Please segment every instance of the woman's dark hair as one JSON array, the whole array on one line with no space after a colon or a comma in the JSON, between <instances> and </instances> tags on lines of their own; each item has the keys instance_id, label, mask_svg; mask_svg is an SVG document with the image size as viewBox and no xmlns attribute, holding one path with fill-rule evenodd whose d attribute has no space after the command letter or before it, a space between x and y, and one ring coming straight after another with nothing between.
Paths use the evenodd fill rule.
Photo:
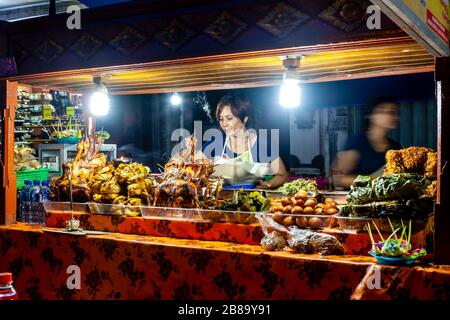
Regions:
<instances>
[{"instance_id":1,"label":"woman's dark hair","mask_svg":"<svg viewBox=\"0 0 450 320\"><path fill-rule=\"evenodd\" d=\"M220 115L223 109L227 106L230 106L231 112L234 116L239 118L243 122L245 122L245 118L249 116L250 108L250 104L249 100L246 95L240 94L228 94L223 96L219 102L216 109L216 119L219 120Z\"/></svg>"},{"instance_id":2,"label":"woman's dark hair","mask_svg":"<svg viewBox=\"0 0 450 320\"><path fill-rule=\"evenodd\" d=\"M364 131L368 131L370 124L370 117L373 113L377 112L377 109L381 106L385 104L390 104L395 105L398 110L399 106L399 105L397 101L393 98L388 96L381 96L383 97L379 97L372 101L369 105L369 107L366 113L364 127Z\"/></svg>"}]
</instances>

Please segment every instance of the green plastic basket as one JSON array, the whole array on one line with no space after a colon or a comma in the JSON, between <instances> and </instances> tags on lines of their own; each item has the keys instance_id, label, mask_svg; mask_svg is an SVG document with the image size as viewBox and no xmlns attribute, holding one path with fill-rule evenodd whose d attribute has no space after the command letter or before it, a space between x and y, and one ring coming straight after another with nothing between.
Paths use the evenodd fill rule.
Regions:
<instances>
[{"instance_id":1,"label":"green plastic basket","mask_svg":"<svg viewBox=\"0 0 450 320\"><path fill-rule=\"evenodd\" d=\"M24 181L27 180L32 180L30 181L38 180L42 182L48 180L48 168L38 168L40 169L23 170L16 172L16 179L17 189L21 189L24 185Z\"/></svg>"}]
</instances>

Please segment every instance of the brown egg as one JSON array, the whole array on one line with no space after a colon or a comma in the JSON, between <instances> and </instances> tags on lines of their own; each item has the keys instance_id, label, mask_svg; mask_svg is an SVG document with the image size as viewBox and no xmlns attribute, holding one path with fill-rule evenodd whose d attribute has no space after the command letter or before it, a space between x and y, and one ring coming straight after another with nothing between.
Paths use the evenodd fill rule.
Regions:
<instances>
[{"instance_id":1,"label":"brown egg","mask_svg":"<svg viewBox=\"0 0 450 320\"><path fill-rule=\"evenodd\" d=\"M283 206L280 204L276 204L271 207L271 211L272 213L278 211L283 211Z\"/></svg>"},{"instance_id":2,"label":"brown egg","mask_svg":"<svg viewBox=\"0 0 450 320\"><path fill-rule=\"evenodd\" d=\"M276 211L278 212L275 212L273 216L273 220L278 223L282 224L285 217L281 211Z\"/></svg>"},{"instance_id":3,"label":"brown egg","mask_svg":"<svg viewBox=\"0 0 450 320\"><path fill-rule=\"evenodd\" d=\"M291 211L292 214L303 214L303 208L300 206L294 206Z\"/></svg>"},{"instance_id":4,"label":"brown egg","mask_svg":"<svg viewBox=\"0 0 450 320\"><path fill-rule=\"evenodd\" d=\"M314 229L318 229L322 227L323 224L321 218L320 218L312 217L314 218L309 218L308 223L309 227Z\"/></svg>"},{"instance_id":5,"label":"brown egg","mask_svg":"<svg viewBox=\"0 0 450 320\"><path fill-rule=\"evenodd\" d=\"M291 226L295 224L295 219L291 216L287 217L285 217L283 221L284 226L286 227Z\"/></svg>"},{"instance_id":6,"label":"brown egg","mask_svg":"<svg viewBox=\"0 0 450 320\"><path fill-rule=\"evenodd\" d=\"M304 201L300 199L296 200L295 199L294 206L299 206L304 207Z\"/></svg>"},{"instance_id":7,"label":"brown egg","mask_svg":"<svg viewBox=\"0 0 450 320\"><path fill-rule=\"evenodd\" d=\"M292 213L291 212L292 208L292 206L290 205L286 206L283 208L283 213L288 214Z\"/></svg>"},{"instance_id":8,"label":"brown egg","mask_svg":"<svg viewBox=\"0 0 450 320\"><path fill-rule=\"evenodd\" d=\"M314 214L314 209L311 207L306 207L303 209L303 213L306 214Z\"/></svg>"},{"instance_id":9,"label":"brown egg","mask_svg":"<svg viewBox=\"0 0 450 320\"><path fill-rule=\"evenodd\" d=\"M328 204L334 201L332 198L325 198L324 203L327 204Z\"/></svg>"},{"instance_id":10,"label":"brown egg","mask_svg":"<svg viewBox=\"0 0 450 320\"><path fill-rule=\"evenodd\" d=\"M306 200L304 204L305 207L309 207L313 208L317 205L317 201L315 199L309 198L311 199Z\"/></svg>"},{"instance_id":11,"label":"brown egg","mask_svg":"<svg viewBox=\"0 0 450 320\"><path fill-rule=\"evenodd\" d=\"M322 215L323 213L323 208L319 207L315 207L317 208L314 210L316 215Z\"/></svg>"},{"instance_id":12,"label":"brown egg","mask_svg":"<svg viewBox=\"0 0 450 320\"><path fill-rule=\"evenodd\" d=\"M327 214L331 215L339 213L337 212L339 211L335 208L330 208L326 211L327 213Z\"/></svg>"},{"instance_id":13,"label":"brown egg","mask_svg":"<svg viewBox=\"0 0 450 320\"><path fill-rule=\"evenodd\" d=\"M307 192L303 191L299 191L295 194L294 198L297 200L305 200L309 197L308 196Z\"/></svg>"},{"instance_id":14,"label":"brown egg","mask_svg":"<svg viewBox=\"0 0 450 320\"><path fill-rule=\"evenodd\" d=\"M301 217L296 217L295 221L297 226L301 228L303 228L307 227L308 223L307 219L308 218L304 217L299 216Z\"/></svg>"},{"instance_id":15,"label":"brown egg","mask_svg":"<svg viewBox=\"0 0 450 320\"><path fill-rule=\"evenodd\" d=\"M281 199L281 204L284 206L292 205L292 200L290 198L286 197L285 197Z\"/></svg>"},{"instance_id":16,"label":"brown egg","mask_svg":"<svg viewBox=\"0 0 450 320\"><path fill-rule=\"evenodd\" d=\"M329 203L330 208L336 208L337 204L336 202L333 202Z\"/></svg>"}]
</instances>

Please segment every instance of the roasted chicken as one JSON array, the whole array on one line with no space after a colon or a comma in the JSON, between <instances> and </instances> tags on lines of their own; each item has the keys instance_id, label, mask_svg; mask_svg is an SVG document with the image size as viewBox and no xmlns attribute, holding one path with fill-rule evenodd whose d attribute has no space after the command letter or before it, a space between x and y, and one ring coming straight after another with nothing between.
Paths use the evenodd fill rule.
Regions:
<instances>
[{"instance_id":1,"label":"roasted chicken","mask_svg":"<svg viewBox=\"0 0 450 320\"><path fill-rule=\"evenodd\" d=\"M223 184L222 179L216 179L214 184L210 176L214 170L212 162L204 160L199 162L194 162L194 152L196 141L192 136L187 142L186 149L182 151L178 157L173 158L165 165L161 183L157 186L154 201L154 205L162 206L190 208L199 207L203 204L207 203L206 198L210 199L215 188L216 201L219 199L218 195Z\"/></svg>"}]
</instances>

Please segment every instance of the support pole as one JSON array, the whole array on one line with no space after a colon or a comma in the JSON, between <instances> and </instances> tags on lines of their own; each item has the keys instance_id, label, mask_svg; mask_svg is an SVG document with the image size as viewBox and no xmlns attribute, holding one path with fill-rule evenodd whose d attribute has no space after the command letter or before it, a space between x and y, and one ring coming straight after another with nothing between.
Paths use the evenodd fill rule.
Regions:
<instances>
[{"instance_id":1,"label":"support pole","mask_svg":"<svg viewBox=\"0 0 450 320\"><path fill-rule=\"evenodd\" d=\"M1 146L0 177L0 225L8 225L16 223L16 204L17 200L16 181L16 176L13 170L14 168L14 129L15 109L17 105L17 83L4 80L0 80L0 115L2 119L1 126L2 142Z\"/></svg>"},{"instance_id":2,"label":"support pole","mask_svg":"<svg viewBox=\"0 0 450 320\"><path fill-rule=\"evenodd\" d=\"M435 231L434 244L435 262L439 264L450 264L450 57L440 57L436 59L436 69L435 73L437 106L438 113L437 118L437 149L438 153L437 176L438 180L435 216Z\"/></svg>"}]
</instances>

